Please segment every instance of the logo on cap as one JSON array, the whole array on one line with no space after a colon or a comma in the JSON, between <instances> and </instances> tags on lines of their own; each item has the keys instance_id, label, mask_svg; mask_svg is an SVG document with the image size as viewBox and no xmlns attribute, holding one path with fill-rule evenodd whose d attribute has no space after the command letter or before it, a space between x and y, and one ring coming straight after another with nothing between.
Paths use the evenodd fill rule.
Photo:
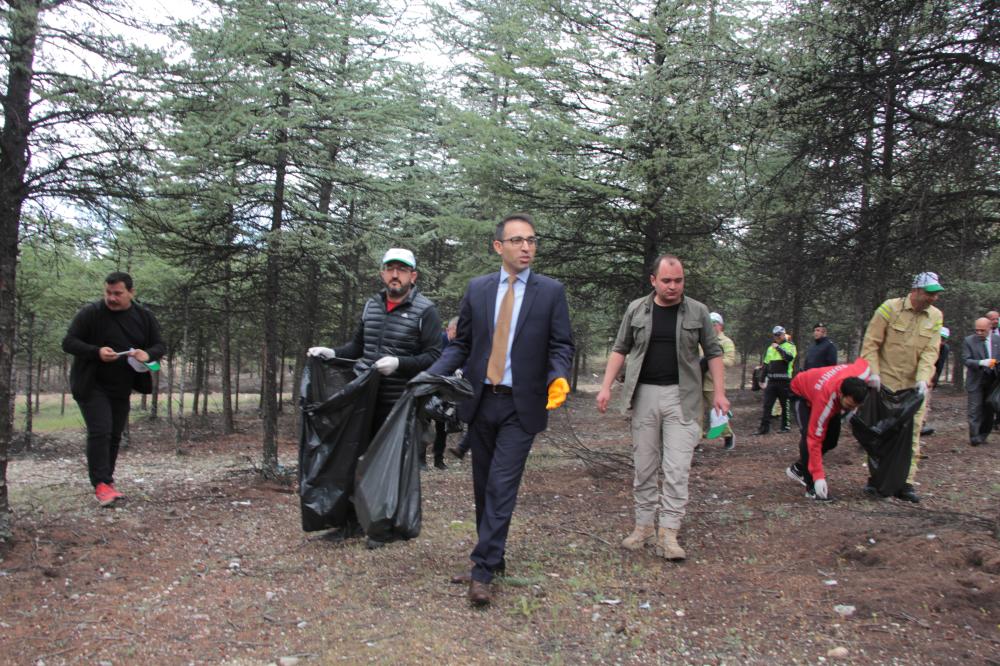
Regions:
<instances>
[{"instance_id":1,"label":"logo on cap","mask_svg":"<svg viewBox=\"0 0 1000 666\"><path fill-rule=\"evenodd\" d=\"M390 248L385 254L381 262L383 266L391 262L399 262L407 265L416 270L416 261L413 252L407 249L399 248Z\"/></svg>"},{"instance_id":2,"label":"logo on cap","mask_svg":"<svg viewBox=\"0 0 1000 666\"><path fill-rule=\"evenodd\" d=\"M915 276L912 284L912 288L920 288L931 293L942 291L943 289L940 283L938 275L933 272L924 272Z\"/></svg>"}]
</instances>

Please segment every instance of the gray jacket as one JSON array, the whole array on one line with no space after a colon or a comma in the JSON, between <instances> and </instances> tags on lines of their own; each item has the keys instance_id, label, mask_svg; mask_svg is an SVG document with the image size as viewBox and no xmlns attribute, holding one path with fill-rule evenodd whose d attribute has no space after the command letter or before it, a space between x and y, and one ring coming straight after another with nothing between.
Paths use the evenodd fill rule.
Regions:
<instances>
[{"instance_id":1,"label":"gray jacket","mask_svg":"<svg viewBox=\"0 0 1000 666\"><path fill-rule=\"evenodd\" d=\"M700 302L685 296L680 305L677 320L677 347L679 378L679 389L683 415L686 420L700 420L702 413L702 385L703 379L700 364L699 344L707 359L723 356L723 352L710 319L708 308ZM612 350L627 356L627 362L622 400L622 412L630 409L650 337L652 325L652 309L654 293L632 301L626 310Z\"/></svg>"},{"instance_id":2,"label":"gray jacket","mask_svg":"<svg viewBox=\"0 0 1000 666\"><path fill-rule=\"evenodd\" d=\"M964 338L962 358L966 369L966 391L971 393L980 389L985 385L989 385L997 376L997 369L987 369L979 366L979 361L988 358L1000 358L1000 336L991 334L992 355L987 357L986 342L975 333Z\"/></svg>"}]
</instances>

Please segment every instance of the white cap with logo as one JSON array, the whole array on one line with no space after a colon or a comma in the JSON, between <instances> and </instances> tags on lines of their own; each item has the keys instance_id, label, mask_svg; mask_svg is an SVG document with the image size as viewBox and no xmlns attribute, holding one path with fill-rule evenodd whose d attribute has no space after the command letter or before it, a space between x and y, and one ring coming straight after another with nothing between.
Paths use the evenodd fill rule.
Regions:
<instances>
[{"instance_id":1,"label":"white cap with logo","mask_svg":"<svg viewBox=\"0 0 1000 666\"><path fill-rule=\"evenodd\" d=\"M710 312L709 316L711 321L720 325L724 325L724 320L721 314L714 312Z\"/></svg>"},{"instance_id":2,"label":"white cap with logo","mask_svg":"<svg viewBox=\"0 0 1000 666\"><path fill-rule=\"evenodd\" d=\"M416 261L413 252L407 249L399 248L390 248L385 254L381 262L383 266L391 262L399 262L407 265L416 270Z\"/></svg>"},{"instance_id":3,"label":"white cap with logo","mask_svg":"<svg viewBox=\"0 0 1000 666\"><path fill-rule=\"evenodd\" d=\"M924 272L915 276L912 285L912 289L920 288L931 293L942 291L943 289L940 283L938 275L933 272Z\"/></svg>"},{"instance_id":4,"label":"white cap with logo","mask_svg":"<svg viewBox=\"0 0 1000 666\"><path fill-rule=\"evenodd\" d=\"M772 335L784 334L786 332L784 327L778 325L774 327L772 331Z\"/></svg>"}]
</instances>

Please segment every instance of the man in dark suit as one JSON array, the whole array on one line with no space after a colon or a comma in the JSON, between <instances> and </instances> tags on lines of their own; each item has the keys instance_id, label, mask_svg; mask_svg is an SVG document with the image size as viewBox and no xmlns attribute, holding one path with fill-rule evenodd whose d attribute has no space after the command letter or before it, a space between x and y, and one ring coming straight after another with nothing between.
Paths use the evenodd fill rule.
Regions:
<instances>
[{"instance_id":1,"label":"man in dark suit","mask_svg":"<svg viewBox=\"0 0 1000 666\"><path fill-rule=\"evenodd\" d=\"M966 389L968 396L968 418L970 437L970 445L977 446L984 443L993 426L996 416L987 399L997 380L997 360L1000 355L997 335L993 335L989 319L982 317L975 321L975 333L966 337L963 343L963 362L966 368Z\"/></svg>"},{"instance_id":2,"label":"man in dark suit","mask_svg":"<svg viewBox=\"0 0 1000 666\"><path fill-rule=\"evenodd\" d=\"M447 375L462 367L474 390L474 396L458 405L459 418L469 424L468 435L471 447L478 541L471 555L473 565L469 575L455 576L453 583L469 582L468 598L473 605L482 606L490 603L492 577L504 573L506 540L521 478L535 435L547 427L547 410L555 409L565 401L574 350L564 285L529 270L539 243L531 217L520 212L506 217L496 226L493 248L502 259L502 270L472 279L461 302L456 335L439 360L427 370L432 374Z\"/></svg>"}]
</instances>

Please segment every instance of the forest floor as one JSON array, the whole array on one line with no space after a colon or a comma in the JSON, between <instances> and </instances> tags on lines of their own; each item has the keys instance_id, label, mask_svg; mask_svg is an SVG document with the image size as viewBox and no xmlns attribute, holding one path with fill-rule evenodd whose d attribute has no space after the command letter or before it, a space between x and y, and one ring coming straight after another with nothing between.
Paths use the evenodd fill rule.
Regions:
<instances>
[{"instance_id":1,"label":"forest floor","mask_svg":"<svg viewBox=\"0 0 1000 666\"><path fill-rule=\"evenodd\" d=\"M98 508L86 479L82 433L46 433L31 452L15 455L8 470L16 540L0 553L0 663L9 664L528 663L742 664L749 663L1000 664L1000 543L993 537L1000 504L1000 435L977 449L967 444L964 393L938 391L928 419L938 432L924 439L926 452L919 478L923 504L868 500L860 490L866 478L863 455L848 431L826 461L834 503L809 501L783 471L797 455L797 434L753 437L760 394L736 394L736 450L726 453L718 440L702 444L694 459L689 510L680 537L690 559L680 564L659 560L651 549L631 554L617 545L632 525L631 479L627 470L597 472L558 446L577 437L591 448L629 452L626 417L595 412L593 394L580 393L555 415L530 456L508 543L508 576L496 585L494 603L486 610L470 609L462 586L448 584L450 575L467 569L475 534L469 462L449 460L449 470L423 473L423 531L418 538L369 551L362 538L336 542L328 533L302 533L297 495L291 485L261 479L259 424L247 417L238 435L214 436L210 422L178 453L170 428L162 424L134 423L131 446L120 456L117 485L129 499L114 509ZM285 466L297 464L297 439L289 416L278 455Z\"/></svg>"}]
</instances>

